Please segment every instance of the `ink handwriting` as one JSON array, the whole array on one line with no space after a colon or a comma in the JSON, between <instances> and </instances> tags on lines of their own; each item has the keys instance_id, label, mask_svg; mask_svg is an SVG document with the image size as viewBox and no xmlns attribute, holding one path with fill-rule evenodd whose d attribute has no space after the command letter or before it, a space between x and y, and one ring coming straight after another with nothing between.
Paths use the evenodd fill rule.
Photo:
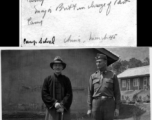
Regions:
<instances>
[{"instance_id":1,"label":"ink handwriting","mask_svg":"<svg viewBox=\"0 0 152 120\"><path fill-rule=\"evenodd\" d=\"M41 20L37 21L33 21L33 19L31 17L27 19L28 25L33 25L40 24L42 26L43 21Z\"/></svg>"},{"instance_id":2,"label":"ink handwriting","mask_svg":"<svg viewBox=\"0 0 152 120\"><path fill-rule=\"evenodd\" d=\"M43 43L55 44L55 36L53 36L51 40L48 40L48 38L45 38L44 41L41 37L39 43L43 44L41 43L45 44Z\"/></svg>"},{"instance_id":3,"label":"ink handwriting","mask_svg":"<svg viewBox=\"0 0 152 120\"><path fill-rule=\"evenodd\" d=\"M90 6L88 6L88 9L93 8L99 7L99 13L101 13L103 9L106 5L106 3L100 4L94 4L94 2L93 0Z\"/></svg>"},{"instance_id":4,"label":"ink handwriting","mask_svg":"<svg viewBox=\"0 0 152 120\"><path fill-rule=\"evenodd\" d=\"M80 38L81 37L76 38L72 38L72 35L70 35L62 41L65 43L84 43L88 41L88 40L91 41L98 40L102 42L102 41L109 40L113 40L117 38L115 37L119 35L117 34L112 34L108 35L107 33L103 36L98 36L92 35L92 32L90 32L89 39L87 40L82 41ZM25 38L24 37L23 43L26 44L31 44L35 46L37 44L55 44L55 36L54 36L50 39L47 38L43 39L45 38L41 38L38 40L28 40Z\"/></svg>"},{"instance_id":5,"label":"ink handwriting","mask_svg":"<svg viewBox=\"0 0 152 120\"><path fill-rule=\"evenodd\" d=\"M103 40L101 41L106 40L112 40L116 38L117 34L111 35L109 35L105 34L104 37L94 36L93 37L92 33L90 33L89 40L89 41L96 40Z\"/></svg>"},{"instance_id":6,"label":"ink handwriting","mask_svg":"<svg viewBox=\"0 0 152 120\"><path fill-rule=\"evenodd\" d=\"M33 44L34 46L39 43L40 44L55 44L55 36L53 36L52 39L44 38L46 39L40 38L39 42L36 41L38 40L28 40L25 38L24 37L23 43L26 44Z\"/></svg>"},{"instance_id":7,"label":"ink handwriting","mask_svg":"<svg viewBox=\"0 0 152 120\"><path fill-rule=\"evenodd\" d=\"M24 44L33 44L35 46L37 43L37 41L33 40L26 40L24 37L24 42L23 40Z\"/></svg>"},{"instance_id":8,"label":"ink handwriting","mask_svg":"<svg viewBox=\"0 0 152 120\"><path fill-rule=\"evenodd\" d=\"M27 0L25 1L29 6L26 8L30 8L30 14L28 14L28 9L24 10L23 14L24 13L26 12L25 18L24 16L22 20L25 20L25 25L26 23L28 29L26 30L31 30L30 33L35 34L36 38L29 38L25 36L22 39L22 43L25 45L31 45L35 46L39 44L50 45L54 45L59 42L56 41L56 37L60 36L61 43L68 44L68 43L72 43L77 45L79 43L83 43L87 44L87 42L96 41L110 41L114 40L118 38L118 33L120 38L120 32L115 29L113 29L117 24L114 23L117 22L121 21L121 23L125 26L128 21L122 21L124 20L123 13L128 14L128 7L132 1L130 0L108 0L102 1L98 0L92 0L88 2L81 2L73 1L69 2L59 1L55 3L42 0ZM87 31L84 35L78 30L82 30L82 32ZM60 32L61 29L61 36L60 34L56 34L56 32ZM95 24L89 24L91 23L89 22L94 22ZM62 36L65 32L66 36ZM102 30L97 26L102 27ZM118 11L122 9L121 13ZM115 13L116 11L117 15L115 17ZM75 29L75 27L79 28L81 29ZM129 4L126 7L125 4ZM133 19L129 19L130 22ZM119 30L119 27L124 28L122 27L118 25ZM82 37L78 37L79 34ZM81 20L81 15L82 17L82 23ZM104 25L106 26L104 30ZM116 30L115 33L112 32ZM96 18L97 20L97 25L96 22ZM91 26L91 25L95 25L96 26ZM114 21L110 21L114 19ZM51 35L54 34L54 36ZM100 22L101 19L101 24ZM68 29L66 28L69 27ZM38 33L33 33L36 32ZM120 15L120 19L119 18Z\"/></svg>"},{"instance_id":9,"label":"ink handwriting","mask_svg":"<svg viewBox=\"0 0 152 120\"><path fill-rule=\"evenodd\" d=\"M93 9L97 9L97 8L99 9L99 13L101 13L105 10L104 9L106 9L105 12L106 10L106 16L108 16L109 15L111 10L112 10L112 1L107 2L103 3L95 3L95 0L94 2L93 0L89 6L89 2L86 8L86 5L82 6L79 6L78 3L76 3L68 4L68 5L64 3L61 3L56 6L49 6L49 7L44 9L40 8L40 6L36 7L38 6L34 5L34 13L35 15L40 14L42 14L42 19L34 21L32 18L33 17L29 17L27 20L28 25L34 25L38 24L42 26L43 20L47 14L48 13L52 14L50 13L55 12L59 12L64 11L62 12L69 11L79 11ZM127 3L131 1L129 0L115 0L114 3L115 7L117 5L122 5ZM41 6L43 5L44 0L26 0L30 3L35 2L41 2ZM36 18L38 18L37 16Z\"/></svg>"},{"instance_id":10,"label":"ink handwriting","mask_svg":"<svg viewBox=\"0 0 152 120\"><path fill-rule=\"evenodd\" d=\"M114 2L114 6L117 2L117 4L126 4L126 3L131 1L127 0L123 0L125 1L117 0Z\"/></svg>"},{"instance_id":11,"label":"ink handwriting","mask_svg":"<svg viewBox=\"0 0 152 120\"><path fill-rule=\"evenodd\" d=\"M46 14L47 10L41 9L43 10L39 10L35 7L37 6L34 6L35 10L35 14L42 13L43 13L43 17L41 18L44 18Z\"/></svg>"},{"instance_id":12,"label":"ink handwriting","mask_svg":"<svg viewBox=\"0 0 152 120\"><path fill-rule=\"evenodd\" d=\"M65 10L63 11L67 10L71 10L71 9L75 10L77 6L77 4L71 4L66 7L65 7L63 3L60 3L62 4L58 4L60 5L56 7L56 11L60 11Z\"/></svg>"},{"instance_id":13,"label":"ink handwriting","mask_svg":"<svg viewBox=\"0 0 152 120\"><path fill-rule=\"evenodd\" d=\"M31 3L36 2L41 2L41 7L43 5L44 1L45 0L26 0Z\"/></svg>"},{"instance_id":14,"label":"ink handwriting","mask_svg":"<svg viewBox=\"0 0 152 120\"><path fill-rule=\"evenodd\" d=\"M65 37L64 42L64 43L71 42L81 42L81 40L79 39L74 39L70 38L73 36L71 34L68 38L67 40Z\"/></svg>"}]
</instances>

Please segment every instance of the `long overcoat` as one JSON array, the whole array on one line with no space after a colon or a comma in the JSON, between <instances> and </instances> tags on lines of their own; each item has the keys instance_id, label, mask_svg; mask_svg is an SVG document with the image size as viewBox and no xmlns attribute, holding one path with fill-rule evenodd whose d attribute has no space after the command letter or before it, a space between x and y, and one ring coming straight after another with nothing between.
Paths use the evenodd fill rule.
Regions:
<instances>
[{"instance_id":1,"label":"long overcoat","mask_svg":"<svg viewBox=\"0 0 152 120\"><path fill-rule=\"evenodd\" d=\"M46 78L45 78L42 88L42 94L41 92L43 102L45 103L47 109L46 110L46 115L45 120L59 120L61 116L61 114L56 112L55 103L56 102L58 101L64 108L64 119L66 120L70 120L70 107L72 103L73 96L71 83L69 79L69 78L64 75L61 75L57 76L54 74L52 75L51 75ZM56 97L55 85L57 80L59 80L60 78L63 94L62 92L63 96L63 99L60 101L57 100Z\"/></svg>"}]
</instances>

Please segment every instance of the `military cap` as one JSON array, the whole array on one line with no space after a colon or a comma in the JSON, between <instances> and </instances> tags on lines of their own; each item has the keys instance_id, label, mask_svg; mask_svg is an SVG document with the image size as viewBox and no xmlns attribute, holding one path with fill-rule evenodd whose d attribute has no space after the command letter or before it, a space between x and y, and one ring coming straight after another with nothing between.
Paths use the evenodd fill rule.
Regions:
<instances>
[{"instance_id":1,"label":"military cap","mask_svg":"<svg viewBox=\"0 0 152 120\"><path fill-rule=\"evenodd\" d=\"M107 56L103 54L99 53L97 53L97 57L96 55L95 59L98 60L102 59L107 60Z\"/></svg>"},{"instance_id":2,"label":"military cap","mask_svg":"<svg viewBox=\"0 0 152 120\"><path fill-rule=\"evenodd\" d=\"M56 64L62 64L63 65L63 69L67 68L66 67L66 62L65 64L60 56L56 56L53 61L53 62L50 63L50 66L53 70L53 65Z\"/></svg>"}]
</instances>

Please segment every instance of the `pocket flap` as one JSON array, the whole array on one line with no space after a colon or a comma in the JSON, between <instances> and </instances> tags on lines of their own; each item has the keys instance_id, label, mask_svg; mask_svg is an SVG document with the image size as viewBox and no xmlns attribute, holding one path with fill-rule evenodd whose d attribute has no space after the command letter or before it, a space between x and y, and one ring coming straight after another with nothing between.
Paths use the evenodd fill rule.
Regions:
<instances>
[{"instance_id":1,"label":"pocket flap","mask_svg":"<svg viewBox=\"0 0 152 120\"><path fill-rule=\"evenodd\" d=\"M93 82L94 85L96 83L99 82L99 79L94 79Z\"/></svg>"},{"instance_id":2,"label":"pocket flap","mask_svg":"<svg viewBox=\"0 0 152 120\"><path fill-rule=\"evenodd\" d=\"M105 78L105 81L109 83L113 83L113 79L109 78Z\"/></svg>"}]
</instances>

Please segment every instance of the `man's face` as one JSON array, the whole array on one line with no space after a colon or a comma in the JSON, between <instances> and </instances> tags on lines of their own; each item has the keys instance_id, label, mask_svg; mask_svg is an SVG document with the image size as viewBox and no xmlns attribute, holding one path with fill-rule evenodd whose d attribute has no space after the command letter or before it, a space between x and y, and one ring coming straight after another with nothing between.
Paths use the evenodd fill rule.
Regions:
<instances>
[{"instance_id":1,"label":"man's face","mask_svg":"<svg viewBox=\"0 0 152 120\"><path fill-rule=\"evenodd\" d=\"M57 63L53 65L53 68L54 72L60 74L61 73L63 69L63 65L59 63Z\"/></svg>"},{"instance_id":2,"label":"man's face","mask_svg":"<svg viewBox=\"0 0 152 120\"><path fill-rule=\"evenodd\" d=\"M107 66L106 61L107 60L101 59L100 60L96 60L96 63L97 69L101 69Z\"/></svg>"}]
</instances>

